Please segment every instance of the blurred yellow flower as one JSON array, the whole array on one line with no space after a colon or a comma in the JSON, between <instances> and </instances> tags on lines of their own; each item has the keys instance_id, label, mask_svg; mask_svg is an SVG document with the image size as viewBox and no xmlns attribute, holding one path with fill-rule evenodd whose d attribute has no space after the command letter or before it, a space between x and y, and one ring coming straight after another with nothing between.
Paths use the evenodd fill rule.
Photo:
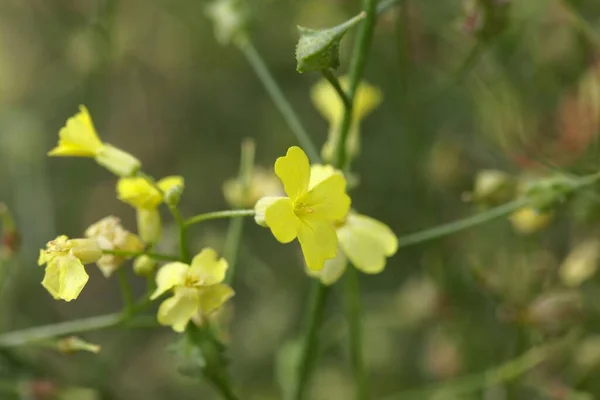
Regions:
<instances>
[{"instance_id":1,"label":"blurred yellow flower","mask_svg":"<svg viewBox=\"0 0 600 400\"><path fill-rule=\"evenodd\" d=\"M332 160L333 154L340 128L342 123L344 111L344 105L338 94L328 81L323 79L314 86L311 91L311 98L313 103L317 109L330 124L329 136L323 148L322 155L325 160ZM361 121L382 102L382 94L379 89L363 81L358 87L355 95L352 121L346 146L346 150L349 157L353 158L359 154L360 150L360 145L359 126ZM348 77L343 77L339 79L341 87L345 90L348 90Z\"/></svg>"},{"instance_id":2,"label":"blurred yellow flower","mask_svg":"<svg viewBox=\"0 0 600 400\"><path fill-rule=\"evenodd\" d=\"M190 265L179 262L174 262L166 264L158 270L156 277L157 288L151 297L152 301L168 291L173 290L174 295L164 301L160 306L158 312L158 320L160 324L171 327L177 332L183 332L188 323L198 314L205 317L217 310L234 295L233 289L228 285L223 283L228 265L225 259L217 257L217 253L212 248L207 248L194 257Z\"/></svg>"},{"instance_id":3,"label":"blurred yellow flower","mask_svg":"<svg viewBox=\"0 0 600 400\"><path fill-rule=\"evenodd\" d=\"M542 212L530 206L526 206L519 209L510 215L509 219L514 229L520 234L527 235L537 232L547 227L553 219L553 212Z\"/></svg>"},{"instance_id":4,"label":"blurred yellow flower","mask_svg":"<svg viewBox=\"0 0 600 400\"><path fill-rule=\"evenodd\" d=\"M571 251L561 265L559 271L559 277L564 284L569 287L577 287L594 276L598 268L598 264L600 260L600 242L597 238L593 237L585 240L577 244Z\"/></svg>"},{"instance_id":5,"label":"blurred yellow flower","mask_svg":"<svg viewBox=\"0 0 600 400\"><path fill-rule=\"evenodd\" d=\"M328 175L319 172L327 166L311 172L309 161L305 153L298 147L293 146L288 150L286 156L278 158L275 164L275 172L282 182L286 193L288 197L266 197L258 201L255 207L256 214L255 219L258 224L269 227L277 240L282 243L288 243L298 238L305 258L307 267L312 270L321 270L326 260L334 258L338 250L338 242L335 232L335 221L341 220L347 215L350 205L350 197L345 193L346 183L345 179L341 173L335 172Z\"/></svg>"},{"instance_id":6,"label":"blurred yellow flower","mask_svg":"<svg viewBox=\"0 0 600 400\"><path fill-rule=\"evenodd\" d=\"M138 236L125 229L120 223L120 219L114 216L108 216L93 224L85 230L86 237L95 239L102 250L113 250L131 252L140 252L144 250L145 245ZM113 274L128 257L118 255L104 254L96 263L103 275L108 278Z\"/></svg>"},{"instance_id":7,"label":"blurred yellow flower","mask_svg":"<svg viewBox=\"0 0 600 400\"><path fill-rule=\"evenodd\" d=\"M42 284L54 298L69 301L76 299L87 282L89 277L84 268L84 264L95 262L103 255L95 240L91 239L68 239L67 236L61 235L54 240L47 243L46 249L41 249L38 261L38 265L42 266L46 264L45 274Z\"/></svg>"},{"instance_id":8,"label":"blurred yellow flower","mask_svg":"<svg viewBox=\"0 0 600 400\"><path fill-rule=\"evenodd\" d=\"M49 156L72 157L87 157L94 158L97 163L119 176L130 176L136 173L139 169L141 165L140 161L130 154L100 140L97 133L90 115L86 107L81 104L79 113L68 119L65 125L59 132L59 139L58 146L51 150L48 154Z\"/></svg>"},{"instance_id":9,"label":"blurred yellow flower","mask_svg":"<svg viewBox=\"0 0 600 400\"><path fill-rule=\"evenodd\" d=\"M240 178L231 179L226 181L223 186L223 192L227 203L234 207L253 207L260 198L270 196L278 196L284 194L280 180L271 172L259 167L253 169L249 184L247 188L245 182Z\"/></svg>"},{"instance_id":10,"label":"blurred yellow flower","mask_svg":"<svg viewBox=\"0 0 600 400\"><path fill-rule=\"evenodd\" d=\"M137 213L138 232L144 242L151 243L157 242L160 236L161 230L161 221L158 207L164 200L164 194L176 186L183 188L184 184L184 179L179 176L169 176L160 180L155 184L142 177L121 178L117 184L117 188L118 198L134 207Z\"/></svg>"}]
</instances>

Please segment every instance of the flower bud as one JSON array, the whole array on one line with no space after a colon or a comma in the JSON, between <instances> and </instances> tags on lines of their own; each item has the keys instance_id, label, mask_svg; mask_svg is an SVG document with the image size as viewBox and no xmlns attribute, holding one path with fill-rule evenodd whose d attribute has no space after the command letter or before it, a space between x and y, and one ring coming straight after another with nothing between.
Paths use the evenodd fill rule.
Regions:
<instances>
[{"instance_id":1,"label":"flower bud","mask_svg":"<svg viewBox=\"0 0 600 400\"><path fill-rule=\"evenodd\" d=\"M598 263L600 260L600 242L595 238L591 238L579 243L569 254L560 267L559 274L561 280L567 287L577 287L594 275L598 267Z\"/></svg>"},{"instance_id":2,"label":"flower bud","mask_svg":"<svg viewBox=\"0 0 600 400\"><path fill-rule=\"evenodd\" d=\"M175 207L179 204L183 190L183 186L179 185L174 185L169 188L164 194L164 200L166 204L170 207Z\"/></svg>"},{"instance_id":3,"label":"flower bud","mask_svg":"<svg viewBox=\"0 0 600 400\"><path fill-rule=\"evenodd\" d=\"M160 214L157 209L149 209L137 208L137 215L138 233L143 241L147 243L156 243L160 238L162 227Z\"/></svg>"},{"instance_id":4,"label":"flower bud","mask_svg":"<svg viewBox=\"0 0 600 400\"><path fill-rule=\"evenodd\" d=\"M58 350L64 353L72 353L81 351L85 351L97 354L101 349L100 345L94 344L87 342L80 338L75 336L71 336L66 338L60 339L56 344Z\"/></svg>"},{"instance_id":5,"label":"flower bud","mask_svg":"<svg viewBox=\"0 0 600 400\"><path fill-rule=\"evenodd\" d=\"M544 212L529 206L519 209L510 215L509 219L514 229L520 234L527 235L537 232L547 227L553 219L553 213L548 211Z\"/></svg>"},{"instance_id":6,"label":"flower bud","mask_svg":"<svg viewBox=\"0 0 600 400\"><path fill-rule=\"evenodd\" d=\"M507 173L497 170L483 170L478 173L476 177L473 191L471 195L473 201L490 205L495 205L505 203L515 196L516 188L515 182L513 180Z\"/></svg>"},{"instance_id":7,"label":"flower bud","mask_svg":"<svg viewBox=\"0 0 600 400\"><path fill-rule=\"evenodd\" d=\"M136 258L133 263L133 269L136 275L146 277L151 276L157 264L155 260L150 257L146 255L141 255Z\"/></svg>"},{"instance_id":8,"label":"flower bud","mask_svg":"<svg viewBox=\"0 0 600 400\"><path fill-rule=\"evenodd\" d=\"M301 73L308 71L319 71L327 69L337 69L340 63L339 58L339 48L341 40L348 30L367 16L364 12L355 17L335 27L321 30L315 30L299 26L298 29L300 36L296 49L297 71Z\"/></svg>"},{"instance_id":9,"label":"flower bud","mask_svg":"<svg viewBox=\"0 0 600 400\"><path fill-rule=\"evenodd\" d=\"M129 177L138 172L141 166L141 162L132 155L109 144L103 144L95 156L95 159L97 163L117 175L123 177Z\"/></svg>"},{"instance_id":10,"label":"flower bud","mask_svg":"<svg viewBox=\"0 0 600 400\"><path fill-rule=\"evenodd\" d=\"M206 15L213 21L215 37L221 44L226 45L236 41L238 45L243 42L245 38L249 19L248 14L243 2L239 0L215 0L206 7Z\"/></svg>"},{"instance_id":11,"label":"flower bud","mask_svg":"<svg viewBox=\"0 0 600 400\"><path fill-rule=\"evenodd\" d=\"M526 321L547 332L557 332L564 328L571 326L582 316L583 310L583 300L581 294L576 291L556 291L554 292L544 293L532 302L527 309L526 314Z\"/></svg>"}]
</instances>

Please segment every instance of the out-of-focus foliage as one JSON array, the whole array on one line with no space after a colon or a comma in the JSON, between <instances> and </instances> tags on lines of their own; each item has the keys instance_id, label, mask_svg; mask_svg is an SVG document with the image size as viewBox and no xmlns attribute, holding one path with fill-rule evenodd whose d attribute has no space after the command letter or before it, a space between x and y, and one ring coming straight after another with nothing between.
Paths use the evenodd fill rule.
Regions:
<instances>
[{"instance_id":1,"label":"out-of-focus foliage","mask_svg":"<svg viewBox=\"0 0 600 400\"><path fill-rule=\"evenodd\" d=\"M39 248L62 231L73 238L106 215L117 215L126 227L135 227L135 211L115 198L114 177L88 160L48 159L45 154L55 145L57 131L80 104L87 104L102 140L133 152L153 176L185 175L186 193L179 204L184 215L227 208L221 186L237 174L239 141L249 136L257 142L257 163L268 168L295 140L236 46L223 46L225 31L216 40L204 0L5 0L0 3L0 200L8 204L20 229L21 249L7 276L0 270L0 331L9 330L110 312L121 307L116 279L106 280L97 268L87 268L90 280L76 303L53 303L39 283L43 270L35 264ZM352 168L359 183L352 196L355 208L385 223L400 235L463 217L501 201L521 182L562 172L579 175L598 171L600 115L600 2L593 0L471 0L431 1L405 0L380 18L364 78L382 91L384 102L361 123L361 151ZM459 398L561 399L568 395L600 397L600 342L600 281L597 275L600 192L586 190L544 214L544 223L531 224L539 210L527 210L443 239L400 250L389 260L383 275L362 277L365 314L365 348L373 398L492 368L571 331L575 337L538 367L523 372L509 384L495 385ZM21 394L37 399L216 399L209 387L179 375L174 355L166 349L174 334L165 329L86 333L85 340L101 346L100 353L62 354L45 346L20 349L12 359L0 358L0 387L15 381ZM286 380L285 363L295 350L288 338L299 336L309 286L297 247L280 245L262 228L247 224L239 260L235 299L218 317L231 322L226 337L233 374L245 399L279 399L276 378ZM319 74L295 72L296 24L316 29L337 25L360 12L359 0L248 0L247 10L253 18L250 36L301 117L314 141L321 146L327 140L328 124L311 104L310 89L319 79ZM309 399L344 399L352 397L341 296L333 296L322 334L323 352ZM204 247L223 248L227 223L217 222L190 231L194 254ZM159 250L175 251L176 230L167 224ZM348 72L349 33L340 46L340 74ZM19 240L4 234L0 268ZM145 289L130 267L126 270L140 295ZM519 219L528 223L520 236L510 224ZM244 202L230 185L229 202ZM481 182L481 172L504 171Z\"/></svg>"}]
</instances>

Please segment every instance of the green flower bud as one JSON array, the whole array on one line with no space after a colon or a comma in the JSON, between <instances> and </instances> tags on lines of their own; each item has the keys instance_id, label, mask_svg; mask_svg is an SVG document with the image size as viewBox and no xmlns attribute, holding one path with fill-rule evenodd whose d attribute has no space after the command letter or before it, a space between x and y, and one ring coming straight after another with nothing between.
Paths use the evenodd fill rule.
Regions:
<instances>
[{"instance_id":1,"label":"green flower bud","mask_svg":"<svg viewBox=\"0 0 600 400\"><path fill-rule=\"evenodd\" d=\"M301 73L308 71L320 71L326 69L337 69L340 63L339 58L339 46L342 38L349 29L366 17L366 13L363 12L355 17L335 27L321 30L315 30L300 26L297 27L300 34L300 38L296 48L297 71Z\"/></svg>"},{"instance_id":2,"label":"green flower bud","mask_svg":"<svg viewBox=\"0 0 600 400\"><path fill-rule=\"evenodd\" d=\"M150 257L146 255L141 255L134 260L133 265L133 269L136 275L146 277L151 275L155 268L157 264L155 260Z\"/></svg>"},{"instance_id":3,"label":"green flower bud","mask_svg":"<svg viewBox=\"0 0 600 400\"><path fill-rule=\"evenodd\" d=\"M235 44L241 44L245 40L247 27L249 19L247 10L242 2L238 0L215 0L206 7L206 14L213 22L215 36L218 42L224 45L234 42L238 42Z\"/></svg>"},{"instance_id":4,"label":"green flower bud","mask_svg":"<svg viewBox=\"0 0 600 400\"><path fill-rule=\"evenodd\" d=\"M179 185L175 185L171 187L164 193L164 200L166 204L170 207L175 207L179 204L183 190L183 186Z\"/></svg>"}]
</instances>

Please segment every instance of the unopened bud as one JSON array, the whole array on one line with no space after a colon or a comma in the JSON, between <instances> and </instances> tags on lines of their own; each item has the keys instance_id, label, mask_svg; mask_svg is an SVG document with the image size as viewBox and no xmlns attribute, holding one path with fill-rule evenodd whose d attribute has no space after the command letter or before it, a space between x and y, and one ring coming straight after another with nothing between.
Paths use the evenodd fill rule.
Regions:
<instances>
[{"instance_id":1,"label":"unopened bud","mask_svg":"<svg viewBox=\"0 0 600 400\"><path fill-rule=\"evenodd\" d=\"M141 255L136 258L133 263L133 269L136 275L146 277L151 276L157 264L155 260L150 257L146 255Z\"/></svg>"},{"instance_id":2,"label":"unopened bud","mask_svg":"<svg viewBox=\"0 0 600 400\"><path fill-rule=\"evenodd\" d=\"M96 354L100 352L101 348L99 345L87 342L80 338L75 336L64 338L59 340L56 345L58 350L64 353L72 353L82 351L90 352Z\"/></svg>"},{"instance_id":3,"label":"unopened bud","mask_svg":"<svg viewBox=\"0 0 600 400\"><path fill-rule=\"evenodd\" d=\"M143 241L147 243L156 243L160 238L162 227L161 218L157 209L149 209L137 208L137 215L138 233Z\"/></svg>"},{"instance_id":4,"label":"unopened bud","mask_svg":"<svg viewBox=\"0 0 600 400\"><path fill-rule=\"evenodd\" d=\"M218 42L224 45L234 42L241 44L245 40L249 17L248 13L243 2L239 0L215 0L206 7L206 15L213 21L215 36Z\"/></svg>"},{"instance_id":5,"label":"unopened bud","mask_svg":"<svg viewBox=\"0 0 600 400\"><path fill-rule=\"evenodd\" d=\"M164 200L166 204L170 207L175 207L179 204L183 191L183 186L177 185L171 187L165 192L164 196Z\"/></svg>"},{"instance_id":6,"label":"unopened bud","mask_svg":"<svg viewBox=\"0 0 600 400\"><path fill-rule=\"evenodd\" d=\"M271 206L274 202L281 198L279 197L268 196L270 197L264 197L259 200L254 207L255 211L255 222L259 225L263 227L267 227L265 219L265 215L267 208Z\"/></svg>"},{"instance_id":7,"label":"unopened bud","mask_svg":"<svg viewBox=\"0 0 600 400\"><path fill-rule=\"evenodd\" d=\"M548 211L544 212L541 211L532 207L522 207L510 215L509 219L514 229L520 234L527 235L537 232L547 227L553 219L553 213Z\"/></svg>"},{"instance_id":8,"label":"unopened bud","mask_svg":"<svg viewBox=\"0 0 600 400\"><path fill-rule=\"evenodd\" d=\"M580 293L576 291L558 291L543 294L532 302L527 309L525 317L526 321L537 327L546 331L556 332L571 325L581 318L583 311L583 300Z\"/></svg>"},{"instance_id":9,"label":"unopened bud","mask_svg":"<svg viewBox=\"0 0 600 400\"><path fill-rule=\"evenodd\" d=\"M592 238L579 243L569 254L560 267L559 274L561 280L567 287L577 287L594 275L598 267L598 263L600 260L600 242L597 238Z\"/></svg>"},{"instance_id":10,"label":"unopened bud","mask_svg":"<svg viewBox=\"0 0 600 400\"><path fill-rule=\"evenodd\" d=\"M471 197L474 202L487 204L488 205L495 205L504 203L515 197L516 186L514 181L510 175L502 171L496 170L482 170L476 175L474 187Z\"/></svg>"}]
</instances>

